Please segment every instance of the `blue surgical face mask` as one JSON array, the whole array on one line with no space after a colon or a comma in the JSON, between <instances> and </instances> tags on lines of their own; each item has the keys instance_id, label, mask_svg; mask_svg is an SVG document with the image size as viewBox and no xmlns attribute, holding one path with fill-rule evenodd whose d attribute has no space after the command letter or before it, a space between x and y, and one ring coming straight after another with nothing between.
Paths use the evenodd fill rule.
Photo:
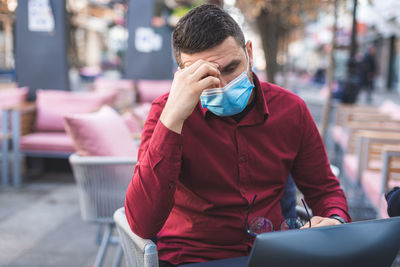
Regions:
<instances>
[{"instance_id":1,"label":"blue surgical face mask","mask_svg":"<svg viewBox=\"0 0 400 267\"><path fill-rule=\"evenodd\" d=\"M250 81L247 74L247 70L249 69L249 59L246 51L247 61L247 69L228 84L222 88L207 89L203 91L200 97L201 102L202 106L218 116L231 116L239 113L244 110L247 104L252 92L254 85Z\"/></svg>"}]
</instances>

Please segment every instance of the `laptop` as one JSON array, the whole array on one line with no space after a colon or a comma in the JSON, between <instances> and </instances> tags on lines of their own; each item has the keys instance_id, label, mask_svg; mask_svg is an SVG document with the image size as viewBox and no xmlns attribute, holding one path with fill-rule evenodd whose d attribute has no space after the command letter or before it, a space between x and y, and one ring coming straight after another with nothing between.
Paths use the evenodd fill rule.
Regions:
<instances>
[{"instance_id":1,"label":"laptop","mask_svg":"<svg viewBox=\"0 0 400 267\"><path fill-rule=\"evenodd\" d=\"M357 222L335 226L278 232L266 233L257 236L252 250L249 257L243 257L227 259L187 265L195 267L222 267L226 266L235 267L281 267L288 267L292 266L301 267L328 267L332 266L349 267L359 266L368 267L390 267L400 251L400 216L395 218Z\"/></svg>"},{"instance_id":2,"label":"laptop","mask_svg":"<svg viewBox=\"0 0 400 267\"><path fill-rule=\"evenodd\" d=\"M344 267L349 266L378 267L391 266L397 255L400 249L400 216L395 218L357 222L335 226L278 232L269 233L258 235L256 239L248 261L248 267L260 267L271 266L278 267L283 266L310 267L314 266L335 267L339 266Z\"/></svg>"}]
</instances>

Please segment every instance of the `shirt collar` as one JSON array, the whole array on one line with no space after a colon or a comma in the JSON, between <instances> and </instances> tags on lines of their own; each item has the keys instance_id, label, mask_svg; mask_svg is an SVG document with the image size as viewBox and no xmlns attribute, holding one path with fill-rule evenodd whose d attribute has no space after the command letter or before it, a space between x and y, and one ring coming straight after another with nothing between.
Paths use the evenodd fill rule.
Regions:
<instances>
[{"instance_id":1,"label":"shirt collar","mask_svg":"<svg viewBox=\"0 0 400 267\"><path fill-rule=\"evenodd\" d=\"M266 99L264 95L264 91L261 87L261 86L260 82L256 74L253 71L253 81L255 86L254 89L257 90L256 97L256 103L255 108L261 111L265 119L269 114L269 110L268 108ZM213 115L208 109L202 106L200 100L199 102L199 106L204 118L206 118Z\"/></svg>"}]
</instances>

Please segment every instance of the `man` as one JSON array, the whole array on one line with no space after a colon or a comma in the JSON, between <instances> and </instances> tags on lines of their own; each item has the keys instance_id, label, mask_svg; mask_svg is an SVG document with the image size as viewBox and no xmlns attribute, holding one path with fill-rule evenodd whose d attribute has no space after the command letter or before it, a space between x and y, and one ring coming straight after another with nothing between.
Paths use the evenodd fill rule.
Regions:
<instances>
[{"instance_id":1,"label":"man","mask_svg":"<svg viewBox=\"0 0 400 267\"><path fill-rule=\"evenodd\" d=\"M350 221L345 198L338 181L332 173L320 135L304 102L297 96L275 85L260 81L251 71L253 61L252 42L245 43L243 33L235 21L219 7L211 5L203 5L192 10L180 20L173 34L174 53L180 69L176 72L170 93L162 96L154 101L142 134L142 140L132 181L127 191L125 208L128 221L133 231L144 238L158 237L159 257L166 266L248 255L254 239L245 229L247 212L254 196L258 194L248 218L265 217L272 221L274 228L278 230L283 218L279 204L287 178L291 172L297 185L302 191L315 216L311 221L312 227L339 224L345 220Z\"/></svg>"},{"instance_id":2,"label":"man","mask_svg":"<svg viewBox=\"0 0 400 267\"><path fill-rule=\"evenodd\" d=\"M372 94L374 87L374 80L377 70L376 62L375 57L376 51L374 46L373 45L369 47L363 58L360 64L360 70L362 86L366 91L367 96L366 99L368 104L372 104Z\"/></svg>"},{"instance_id":3,"label":"man","mask_svg":"<svg viewBox=\"0 0 400 267\"><path fill-rule=\"evenodd\" d=\"M387 192L386 192L385 196L387 203L387 211L389 216L392 217L400 216L400 187L395 187L393 188Z\"/></svg>"}]
</instances>

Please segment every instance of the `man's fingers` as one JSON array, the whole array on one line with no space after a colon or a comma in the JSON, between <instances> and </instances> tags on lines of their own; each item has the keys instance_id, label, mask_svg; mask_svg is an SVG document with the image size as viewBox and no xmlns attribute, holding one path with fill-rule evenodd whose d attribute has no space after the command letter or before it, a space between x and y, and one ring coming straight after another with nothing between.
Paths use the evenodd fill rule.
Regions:
<instances>
[{"instance_id":1,"label":"man's fingers","mask_svg":"<svg viewBox=\"0 0 400 267\"><path fill-rule=\"evenodd\" d=\"M314 216L310 219L311 223L311 227L313 227L319 224L323 218L319 216ZM301 229L305 229L310 227L309 222L308 220L307 223L302 227L301 228Z\"/></svg>"},{"instance_id":2,"label":"man's fingers","mask_svg":"<svg viewBox=\"0 0 400 267\"><path fill-rule=\"evenodd\" d=\"M322 227L327 226L336 225L340 224L340 222L334 219L321 217L317 216L315 216L311 218L311 226L312 228L317 227ZM309 222L308 222L300 229L304 229L309 228Z\"/></svg>"},{"instance_id":3,"label":"man's fingers","mask_svg":"<svg viewBox=\"0 0 400 267\"><path fill-rule=\"evenodd\" d=\"M218 69L218 64L211 62L206 61L202 59L200 59L198 60L192 64L191 65L187 64L183 65L186 67L184 69L190 73L194 73L201 65L206 64L211 64L209 65L213 66Z\"/></svg>"},{"instance_id":4,"label":"man's fingers","mask_svg":"<svg viewBox=\"0 0 400 267\"><path fill-rule=\"evenodd\" d=\"M205 89L214 88L219 87L220 81L219 79L213 76L209 76L199 81L197 85L198 85L198 89L202 91Z\"/></svg>"},{"instance_id":5,"label":"man's fingers","mask_svg":"<svg viewBox=\"0 0 400 267\"><path fill-rule=\"evenodd\" d=\"M220 75L220 71L213 65L207 62L201 65L193 72L192 76L194 80L194 81L198 81L202 79L207 76L214 76L216 77Z\"/></svg>"}]
</instances>

